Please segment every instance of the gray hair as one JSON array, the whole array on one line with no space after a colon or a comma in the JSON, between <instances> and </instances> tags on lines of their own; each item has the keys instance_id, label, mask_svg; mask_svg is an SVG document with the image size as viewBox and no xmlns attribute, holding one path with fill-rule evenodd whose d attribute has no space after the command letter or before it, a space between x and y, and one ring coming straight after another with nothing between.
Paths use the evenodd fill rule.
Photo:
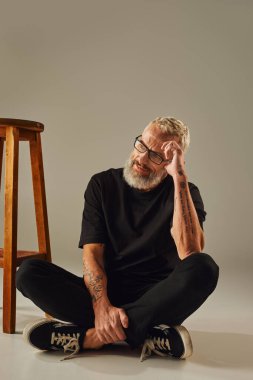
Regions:
<instances>
[{"instance_id":1,"label":"gray hair","mask_svg":"<svg viewBox=\"0 0 253 380\"><path fill-rule=\"evenodd\" d=\"M179 138L182 149L185 153L188 148L190 143L190 135L188 126L184 124L181 120L179 120L173 117L157 117L157 118L150 122L149 125L154 124L155 124L160 128L162 132L171 136L178 136Z\"/></svg>"}]
</instances>

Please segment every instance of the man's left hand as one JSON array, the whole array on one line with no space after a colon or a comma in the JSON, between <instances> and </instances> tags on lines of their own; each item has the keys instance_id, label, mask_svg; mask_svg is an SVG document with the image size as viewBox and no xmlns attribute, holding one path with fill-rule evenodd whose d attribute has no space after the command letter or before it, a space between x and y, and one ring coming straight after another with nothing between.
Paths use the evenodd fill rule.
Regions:
<instances>
[{"instance_id":1,"label":"man's left hand","mask_svg":"<svg viewBox=\"0 0 253 380\"><path fill-rule=\"evenodd\" d=\"M164 151L165 159L168 160L172 160L165 167L165 168L169 175L173 177L176 175L186 175L185 166L184 153L183 151L177 142L173 140L174 141L168 141L163 143L161 147Z\"/></svg>"}]
</instances>

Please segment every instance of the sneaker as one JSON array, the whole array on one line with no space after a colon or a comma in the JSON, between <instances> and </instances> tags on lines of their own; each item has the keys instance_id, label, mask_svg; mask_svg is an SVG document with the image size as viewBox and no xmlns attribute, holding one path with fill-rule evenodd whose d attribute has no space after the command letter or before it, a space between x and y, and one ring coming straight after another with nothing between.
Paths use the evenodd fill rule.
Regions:
<instances>
[{"instance_id":1,"label":"sneaker","mask_svg":"<svg viewBox=\"0 0 253 380\"><path fill-rule=\"evenodd\" d=\"M26 342L27 342L34 347L41 350L64 350L64 352L73 351L70 355L62 359L63 360L70 359L80 351L82 350L82 344L85 334L86 330L83 328L74 324L68 323L63 323L56 320L51 319L51 320L43 318L36 321L30 323L24 328L23 332L23 336Z\"/></svg>"},{"instance_id":2,"label":"sneaker","mask_svg":"<svg viewBox=\"0 0 253 380\"><path fill-rule=\"evenodd\" d=\"M192 355L193 350L191 338L189 333L185 327L181 325L171 327L167 325L161 324L162 325L155 326L151 329L143 345L140 360L141 362L147 358L147 357L151 356L152 352L157 354L161 356L170 356L181 359L184 359Z\"/></svg>"}]
</instances>

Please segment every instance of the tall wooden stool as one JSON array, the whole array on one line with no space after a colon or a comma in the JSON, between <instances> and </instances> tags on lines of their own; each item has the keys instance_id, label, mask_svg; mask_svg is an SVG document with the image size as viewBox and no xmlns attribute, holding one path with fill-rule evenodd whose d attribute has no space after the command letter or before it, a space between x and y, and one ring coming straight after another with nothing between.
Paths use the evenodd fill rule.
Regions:
<instances>
[{"instance_id":1,"label":"tall wooden stool","mask_svg":"<svg viewBox=\"0 0 253 380\"><path fill-rule=\"evenodd\" d=\"M15 333L16 315L16 290L15 281L16 269L25 259L33 257L43 259L51 262L51 255L46 199L41 142L40 134L44 129L43 124L37 122L24 120L0 118L0 190L1 188L1 177L3 153L4 141L6 140L5 184L5 200L4 223L4 247L0 249L0 267L3 268L3 332L8 333ZM17 227L18 205L18 171L19 141L29 141L34 199L36 218L38 241L38 248L39 252L31 251L23 251L17 250Z\"/></svg>"}]
</instances>

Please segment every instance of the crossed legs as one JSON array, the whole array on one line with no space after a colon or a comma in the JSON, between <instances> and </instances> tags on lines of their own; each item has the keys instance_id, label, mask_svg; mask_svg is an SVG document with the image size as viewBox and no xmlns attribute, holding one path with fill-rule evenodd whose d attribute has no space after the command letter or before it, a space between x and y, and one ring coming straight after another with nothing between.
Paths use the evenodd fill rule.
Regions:
<instances>
[{"instance_id":1,"label":"crossed legs","mask_svg":"<svg viewBox=\"0 0 253 380\"><path fill-rule=\"evenodd\" d=\"M216 287L219 274L219 268L210 255L203 253L195 253L180 262L176 268L170 273L168 277L154 285L139 298L133 302L121 305L125 310L129 319L129 327L125 330L127 341L132 347L136 347L143 343L148 330L154 325L164 323L171 325L181 324L186 318L199 308ZM41 309L55 318L64 321L74 323L87 330L86 343L84 340L84 347L93 343L97 345L94 327L94 314L90 295L84 283L83 277L79 277L52 263L36 259L27 259L20 266L16 275L16 286L24 296L30 299Z\"/></svg>"}]
</instances>

